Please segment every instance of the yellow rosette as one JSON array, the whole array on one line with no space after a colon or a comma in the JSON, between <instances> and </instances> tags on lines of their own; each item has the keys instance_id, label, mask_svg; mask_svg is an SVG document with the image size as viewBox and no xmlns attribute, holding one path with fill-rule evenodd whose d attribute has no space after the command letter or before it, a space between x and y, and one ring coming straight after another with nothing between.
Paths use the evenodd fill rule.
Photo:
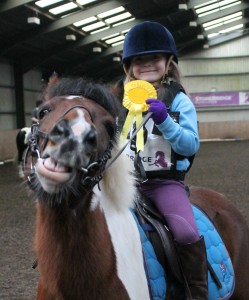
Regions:
<instances>
[{"instance_id":1,"label":"yellow rosette","mask_svg":"<svg viewBox=\"0 0 249 300\"><path fill-rule=\"evenodd\" d=\"M125 121L121 135L121 140L125 140L133 124L134 118L136 123L136 129L142 122L142 113L148 110L149 105L147 105L145 101L149 98L157 98L157 94L155 89L152 84L146 81L140 80L135 80L128 83L124 85L124 91L123 106L129 110L128 114ZM137 151L143 151L144 147L143 130L142 126L137 134L136 139L136 143Z\"/></svg>"}]
</instances>

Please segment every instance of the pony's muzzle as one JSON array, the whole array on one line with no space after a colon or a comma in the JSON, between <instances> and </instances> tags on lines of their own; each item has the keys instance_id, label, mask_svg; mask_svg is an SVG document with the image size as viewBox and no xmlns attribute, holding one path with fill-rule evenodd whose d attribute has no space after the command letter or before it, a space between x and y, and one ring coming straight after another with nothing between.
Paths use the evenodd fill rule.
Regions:
<instances>
[{"instance_id":1,"label":"pony's muzzle","mask_svg":"<svg viewBox=\"0 0 249 300\"><path fill-rule=\"evenodd\" d=\"M59 162L66 166L74 168L80 166L82 167L87 166L91 158L95 156L97 149L97 135L95 127L81 119L82 122L78 122L62 119L56 124L54 126L49 135L49 141L48 154L52 156L54 160Z\"/></svg>"}]
</instances>

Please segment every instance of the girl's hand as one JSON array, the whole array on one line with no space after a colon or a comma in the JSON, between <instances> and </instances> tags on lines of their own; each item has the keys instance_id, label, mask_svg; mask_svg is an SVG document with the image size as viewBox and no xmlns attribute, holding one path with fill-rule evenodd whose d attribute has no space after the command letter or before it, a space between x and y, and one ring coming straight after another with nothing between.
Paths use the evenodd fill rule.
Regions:
<instances>
[{"instance_id":1,"label":"girl's hand","mask_svg":"<svg viewBox=\"0 0 249 300\"><path fill-rule=\"evenodd\" d=\"M153 113L152 116L153 121L158 125L164 122L168 115L166 106L165 105L161 100L151 98L146 100L146 103L150 105L148 111Z\"/></svg>"}]
</instances>

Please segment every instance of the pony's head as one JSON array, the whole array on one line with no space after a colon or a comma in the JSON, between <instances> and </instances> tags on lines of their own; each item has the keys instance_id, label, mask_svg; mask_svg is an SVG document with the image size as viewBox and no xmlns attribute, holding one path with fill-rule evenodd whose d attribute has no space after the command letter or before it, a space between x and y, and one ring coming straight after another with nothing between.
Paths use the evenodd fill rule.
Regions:
<instances>
[{"instance_id":1,"label":"pony's head","mask_svg":"<svg viewBox=\"0 0 249 300\"><path fill-rule=\"evenodd\" d=\"M119 103L113 95L110 88L105 85L91 82L82 78L63 78L54 85L50 87L49 93L50 97L40 108L38 112L39 123L32 128L32 135L30 141L29 161L31 165L29 178L30 186L35 193L38 199L46 201L50 206L56 206L66 204L73 207L86 191L90 192L92 188L101 178L107 161L110 157L112 148L117 143L117 118L119 110Z\"/></svg>"}]
</instances>

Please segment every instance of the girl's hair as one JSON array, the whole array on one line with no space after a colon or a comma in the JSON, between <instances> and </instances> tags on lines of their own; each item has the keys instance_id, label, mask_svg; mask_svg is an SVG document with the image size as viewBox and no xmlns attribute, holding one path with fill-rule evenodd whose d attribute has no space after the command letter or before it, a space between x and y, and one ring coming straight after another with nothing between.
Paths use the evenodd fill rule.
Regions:
<instances>
[{"instance_id":1,"label":"girl's hair","mask_svg":"<svg viewBox=\"0 0 249 300\"><path fill-rule=\"evenodd\" d=\"M176 82L181 83L181 77L180 70L178 64L174 61L172 61L169 69L168 77L173 79Z\"/></svg>"}]
</instances>

